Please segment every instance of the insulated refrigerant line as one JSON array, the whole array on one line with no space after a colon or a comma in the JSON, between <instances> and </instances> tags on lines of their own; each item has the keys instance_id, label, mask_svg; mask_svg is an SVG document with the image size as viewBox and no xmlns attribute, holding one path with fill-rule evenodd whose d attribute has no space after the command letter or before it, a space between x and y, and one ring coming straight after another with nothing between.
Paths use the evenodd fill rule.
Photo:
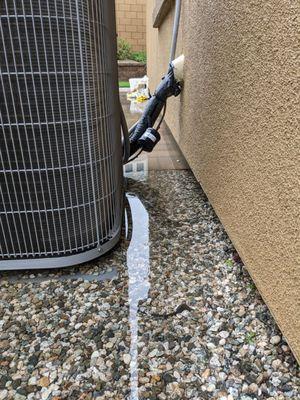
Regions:
<instances>
[{"instance_id":1,"label":"insulated refrigerant line","mask_svg":"<svg viewBox=\"0 0 300 400\"><path fill-rule=\"evenodd\" d=\"M184 56L179 57L178 59L174 60L177 47L178 35L181 13L181 8L182 4L181 0L176 0L174 22L171 47L170 61L168 71L161 81L153 95L149 100L142 116L136 125L129 130L130 152L130 157L129 161L133 160L140 149L149 152L151 152L160 140L160 135L158 130L163 120L164 114L157 128L155 130L153 127L156 121L164 108L165 111L167 99L173 96L177 96L181 93L183 77Z\"/></svg>"},{"instance_id":2,"label":"insulated refrigerant line","mask_svg":"<svg viewBox=\"0 0 300 400\"><path fill-rule=\"evenodd\" d=\"M130 154L130 158L124 157L124 163L133 161L140 153L140 149L150 153L161 139L158 131L164 118L167 100L170 97L177 96L181 93L183 78L184 57L183 55L175 59L177 45L182 3L181 0L176 0L174 22L171 46L171 59L168 70L164 77L162 79L152 97L150 98L142 115L138 122L129 130ZM124 138L124 144L128 145L127 141L128 139L126 127L124 130L123 128ZM164 109L163 115L156 129L152 128L163 111ZM128 152L124 150L124 154L128 155Z\"/></svg>"}]
</instances>

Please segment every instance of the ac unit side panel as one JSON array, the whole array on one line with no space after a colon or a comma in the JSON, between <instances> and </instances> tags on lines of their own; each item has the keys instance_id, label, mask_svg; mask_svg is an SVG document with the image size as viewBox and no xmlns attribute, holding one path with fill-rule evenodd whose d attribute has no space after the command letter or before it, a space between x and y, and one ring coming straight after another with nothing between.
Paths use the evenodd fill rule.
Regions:
<instances>
[{"instance_id":1,"label":"ac unit side panel","mask_svg":"<svg viewBox=\"0 0 300 400\"><path fill-rule=\"evenodd\" d=\"M114 2L110 0L50 0L43 2L39 0L24 1L4 0L0 4L0 258L0 269L28 259L28 268L33 260L46 264L44 258L59 259L96 250L102 252L101 248L109 249L109 245L119 234L121 228L122 206L122 185L121 147L117 77L115 17Z\"/></svg>"}]
</instances>

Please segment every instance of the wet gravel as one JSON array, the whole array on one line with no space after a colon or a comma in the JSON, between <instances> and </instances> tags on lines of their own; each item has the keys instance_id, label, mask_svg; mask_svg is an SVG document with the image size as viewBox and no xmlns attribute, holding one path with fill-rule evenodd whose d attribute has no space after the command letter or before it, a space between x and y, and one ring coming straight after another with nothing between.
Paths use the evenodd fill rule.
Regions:
<instances>
[{"instance_id":1,"label":"wet gravel","mask_svg":"<svg viewBox=\"0 0 300 400\"><path fill-rule=\"evenodd\" d=\"M148 239L143 238L142 246L129 246L129 240L124 239L115 251L93 264L61 271L1 273L0 280L0 399L74 400L93 399L152 399L195 399L249 400L253 399L300 400L300 378L298 366L291 352L203 192L189 171L167 171L163 172L150 172L149 178L142 182L129 181L128 190L140 199L149 214L149 229L145 227ZM137 335L134 334L132 315L136 312ZM133 350L136 346L138 355L136 360ZM146 252L140 258L137 251ZM108 279L96 279L100 274Z\"/></svg>"}]
</instances>

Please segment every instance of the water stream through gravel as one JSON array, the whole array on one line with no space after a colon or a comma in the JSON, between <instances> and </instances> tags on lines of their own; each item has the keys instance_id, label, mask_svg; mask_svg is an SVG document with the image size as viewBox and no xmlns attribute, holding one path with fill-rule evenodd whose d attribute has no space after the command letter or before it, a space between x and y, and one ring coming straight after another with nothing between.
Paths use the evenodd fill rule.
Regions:
<instances>
[{"instance_id":1,"label":"water stream through gravel","mask_svg":"<svg viewBox=\"0 0 300 400\"><path fill-rule=\"evenodd\" d=\"M126 236L130 241L126 256L126 260L128 272L129 321L131 337L130 352L130 400L139 400L138 389L138 320L139 302L147 299L150 287L149 278L150 259L149 238L149 217L148 212L140 199L134 194L127 193L126 197L130 209L126 208L125 219L125 224ZM87 282L91 282L95 281L102 282L118 278L118 269L113 267L104 272L97 274L87 274L79 272L60 275L50 273L52 281L83 280ZM8 282L15 283L25 281L37 284L49 281L49 274L38 276L25 276L17 272L18 273L10 273L7 278Z\"/></svg>"},{"instance_id":2,"label":"water stream through gravel","mask_svg":"<svg viewBox=\"0 0 300 400\"><path fill-rule=\"evenodd\" d=\"M149 279L149 259L150 255L149 244L149 219L148 212L139 198L134 195L127 194L127 198L131 209L132 217L132 235L130 244L127 251L128 284L129 304L129 320L131 336L130 354L131 358L130 365L130 376L131 400L139 400L138 391L138 314L139 302L147 299L150 286Z\"/></svg>"},{"instance_id":3,"label":"water stream through gravel","mask_svg":"<svg viewBox=\"0 0 300 400\"><path fill-rule=\"evenodd\" d=\"M9 272L0 274L0 399L15 400L173 400L190 399L247 400L272 398L300 400L300 381L296 362L244 267L234 260L234 249L202 190L189 171L149 171L147 178L140 181L128 179L126 234L113 252L90 264L63 270Z\"/></svg>"}]
</instances>

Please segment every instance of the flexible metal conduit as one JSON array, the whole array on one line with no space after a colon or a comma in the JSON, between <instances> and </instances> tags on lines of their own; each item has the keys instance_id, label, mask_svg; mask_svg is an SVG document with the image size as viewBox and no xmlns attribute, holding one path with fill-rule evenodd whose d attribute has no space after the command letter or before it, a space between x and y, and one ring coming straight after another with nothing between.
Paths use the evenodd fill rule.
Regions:
<instances>
[{"instance_id":1,"label":"flexible metal conduit","mask_svg":"<svg viewBox=\"0 0 300 400\"><path fill-rule=\"evenodd\" d=\"M176 0L175 13L173 31L171 48L170 63L174 60L176 56L176 52L178 36L179 28L181 13L181 5L182 1L180 0Z\"/></svg>"}]
</instances>

